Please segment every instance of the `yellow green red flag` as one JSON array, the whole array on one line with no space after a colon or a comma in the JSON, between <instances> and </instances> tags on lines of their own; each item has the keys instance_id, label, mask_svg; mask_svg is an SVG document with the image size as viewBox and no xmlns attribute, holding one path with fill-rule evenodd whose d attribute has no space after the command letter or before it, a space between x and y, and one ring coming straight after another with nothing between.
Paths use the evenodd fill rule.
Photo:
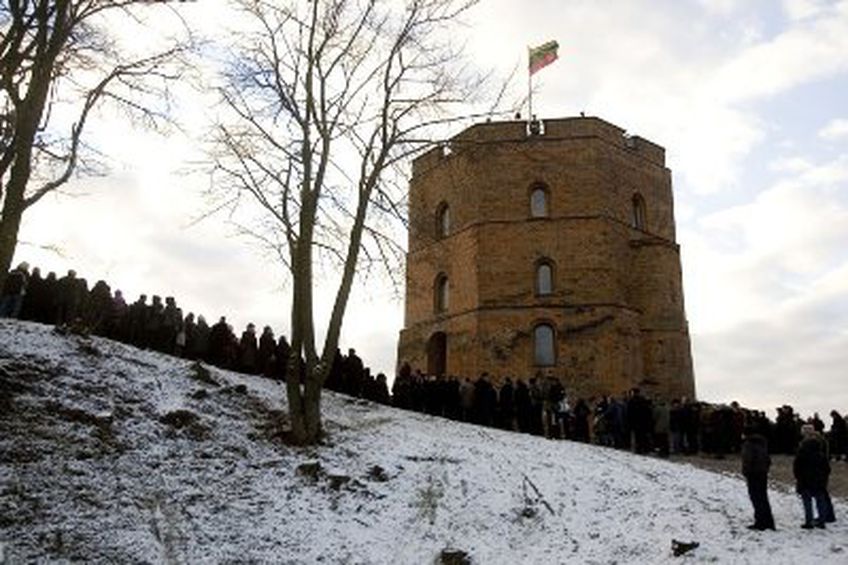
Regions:
<instances>
[{"instance_id":1,"label":"yellow green red flag","mask_svg":"<svg viewBox=\"0 0 848 565\"><path fill-rule=\"evenodd\" d=\"M558 57L557 51L559 47L557 41L549 41L538 47L529 49L529 72L531 75L546 66L555 61Z\"/></svg>"}]
</instances>

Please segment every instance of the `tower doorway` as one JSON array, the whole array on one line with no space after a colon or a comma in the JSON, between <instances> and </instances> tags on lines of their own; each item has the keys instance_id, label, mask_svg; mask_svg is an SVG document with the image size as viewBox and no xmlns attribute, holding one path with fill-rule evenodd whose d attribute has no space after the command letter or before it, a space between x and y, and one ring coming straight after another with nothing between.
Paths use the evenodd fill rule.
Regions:
<instances>
[{"instance_id":1,"label":"tower doorway","mask_svg":"<svg viewBox=\"0 0 848 565\"><path fill-rule=\"evenodd\" d=\"M443 332L435 332L429 339L427 343L427 373L431 375L444 376L446 372L447 342L447 335Z\"/></svg>"}]
</instances>

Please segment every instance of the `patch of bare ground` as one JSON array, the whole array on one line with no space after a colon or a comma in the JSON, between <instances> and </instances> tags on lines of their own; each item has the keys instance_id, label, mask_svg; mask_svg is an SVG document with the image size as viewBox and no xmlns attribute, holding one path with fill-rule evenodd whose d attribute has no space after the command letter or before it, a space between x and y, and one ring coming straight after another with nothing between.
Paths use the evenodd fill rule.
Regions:
<instances>
[{"instance_id":1,"label":"patch of bare ground","mask_svg":"<svg viewBox=\"0 0 848 565\"><path fill-rule=\"evenodd\" d=\"M741 476L741 461L738 454L732 454L720 459L708 455L686 456L671 456L670 461L678 463L687 463L697 467L716 472ZM795 484L793 473L793 455L772 455L772 464L769 474L769 479L772 486L787 492L794 492ZM831 496L848 500L848 461L831 461L831 473L828 486Z\"/></svg>"}]
</instances>

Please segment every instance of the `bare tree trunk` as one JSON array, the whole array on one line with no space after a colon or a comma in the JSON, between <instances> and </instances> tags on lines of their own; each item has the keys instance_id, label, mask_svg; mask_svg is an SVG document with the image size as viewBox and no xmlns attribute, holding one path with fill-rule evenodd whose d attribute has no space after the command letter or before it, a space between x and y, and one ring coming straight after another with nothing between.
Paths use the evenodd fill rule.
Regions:
<instances>
[{"instance_id":1,"label":"bare tree trunk","mask_svg":"<svg viewBox=\"0 0 848 565\"><path fill-rule=\"evenodd\" d=\"M322 433L320 405L323 377L320 373L324 372L322 368L317 371L319 372L307 377L304 394L304 403L303 407L306 433L306 441L311 444L317 443L321 438Z\"/></svg>"},{"instance_id":2,"label":"bare tree trunk","mask_svg":"<svg viewBox=\"0 0 848 565\"><path fill-rule=\"evenodd\" d=\"M5 280L10 269L18 241L18 234L22 215L20 210L11 210L12 206L9 198L7 198L4 204L3 216L0 222L0 289L5 284Z\"/></svg>"},{"instance_id":3,"label":"bare tree trunk","mask_svg":"<svg viewBox=\"0 0 848 565\"><path fill-rule=\"evenodd\" d=\"M18 241L18 235L23 214L26 208L25 196L32 172L32 161L33 145L38 127L41 122L50 86L50 72L55 60L55 49L50 51L44 59L36 62L27 94L20 107L20 113L16 118L15 135L7 149L11 156L11 167L5 188L5 195L0 223L0 288L2 288L11 265Z\"/></svg>"},{"instance_id":4,"label":"bare tree trunk","mask_svg":"<svg viewBox=\"0 0 848 565\"><path fill-rule=\"evenodd\" d=\"M24 194L30 175L30 169L29 148L26 146L21 148L23 155L19 152L12 169L6 189L6 194L3 202L2 217L0 217L0 289L4 283L15 253L21 221L24 209Z\"/></svg>"}]
</instances>

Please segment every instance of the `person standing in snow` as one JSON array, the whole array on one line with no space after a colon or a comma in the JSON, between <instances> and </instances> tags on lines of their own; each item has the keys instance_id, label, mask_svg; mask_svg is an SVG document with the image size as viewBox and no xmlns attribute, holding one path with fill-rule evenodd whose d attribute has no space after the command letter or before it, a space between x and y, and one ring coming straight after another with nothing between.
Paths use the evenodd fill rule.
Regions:
<instances>
[{"instance_id":1,"label":"person standing in snow","mask_svg":"<svg viewBox=\"0 0 848 565\"><path fill-rule=\"evenodd\" d=\"M9 272L6 278L0 297L0 317L18 318L22 307L27 288L29 264L25 263L21 263L17 268Z\"/></svg>"},{"instance_id":2,"label":"person standing in snow","mask_svg":"<svg viewBox=\"0 0 848 565\"><path fill-rule=\"evenodd\" d=\"M741 449L742 473L745 478L749 495L754 511L754 523L747 528L754 530L775 530L775 524L768 497L767 479L771 461L768 451L767 440L752 427L746 427L743 432Z\"/></svg>"},{"instance_id":3,"label":"person standing in snow","mask_svg":"<svg viewBox=\"0 0 848 565\"><path fill-rule=\"evenodd\" d=\"M44 300L44 281L41 276L39 267L34 267L27 281L26 292L23 301L20 313L20 319L31 321L39 321L39 311Z\"/></svg>"},{"instance_id":4,"label":"person standing in snow","mask_svg":"<svg viewBox=\"0 0 848 565\"><path fill-rule=\"evenodd\" d=\"M255 324L249 323L246 329L242 334L239 344L239 366L241 371L245 373L252 374L256 374L256 363L258 348L257 339L255 333Z\"/></svg>"},{"instance_id":5,"label":"person standing in snow","mask_svg":"<svg viewBox=\"0 0 848 565\"><path fill-rule=\"evenodd\" d=\"M632 434L634 449L637 454L644 454L649 452L651 447L651 435L653 428L653 412L650 400L643 396L639 388L633 388L629 399L627 403L627 418L628 426Z\"/></svg>"},{"instance_id":6,"label":"person standing in snow","mask_svg":"<svg viewBox=\"0 0 848 565\"><path fill-rule=\"evenodd\" d=\"M273 359L276 347L276 340L271 326L265 326L259 340L259 345L257 357L257 369L259 373L269 377L273 374ZM339 356L337 351L334 361L333 366L336 366L336 360Z\"/></svg>"},{"instance_id":7,"label":"person standing in snow","mask_svg":"<svg viewBox=\"0 0 848 565\"><path fill-rule=\"evenodd\" d=\"M838 460L843 456L848 460L848 427L845 420L838 411L832 410L830 414L832 421L830 429L830 454L833 459Z\"/></svg>"},{"instance_id":8,"label":"person standing in snow","mask_svg":"<svg viewBox=\"0 0 848 565\"><path fill-rule=\"evenodd\" d=\"M475 396L474 391L474 386L468 378L464 377L460 383L459 388L461 415L461 421L466 422L472 422L474 417L474 400Z\"/></svg>"},{"instance_id":9,"label":"person standing in snow","mask_svg":"<svg viewBox=\"0 0 848 565\"><path fill-rule=\"evenodd\" d=\"M826 522L832 517L828 511L827 483L830 471L830 466L824 442L811 424L804 424L801 429L802 439L798 447L793 464L793 470L796 481L796 490L801 497L804 509L805 521L801 528L808 529L815 527L824 528ZM813 521L812 501L815 500L818 517Z\"/></svg>"}]
</instances>

